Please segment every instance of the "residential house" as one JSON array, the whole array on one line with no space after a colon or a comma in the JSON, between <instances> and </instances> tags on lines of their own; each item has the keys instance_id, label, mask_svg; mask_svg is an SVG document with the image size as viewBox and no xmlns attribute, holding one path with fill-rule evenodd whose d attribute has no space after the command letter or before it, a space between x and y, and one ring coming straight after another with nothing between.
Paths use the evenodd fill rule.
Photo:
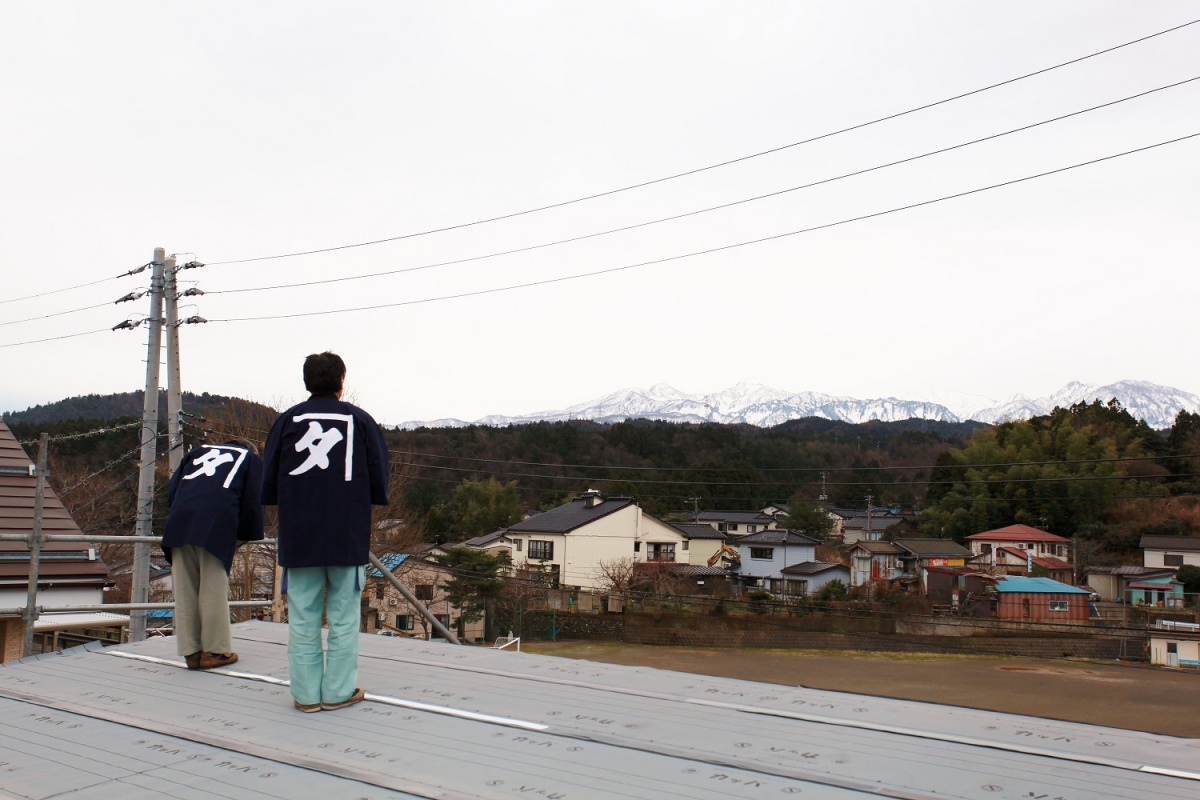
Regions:
<instances>
[{"instance_id":1,"label":"residential house","mask_svg":"<svg viewBox=\"0 0 1200 800\"><path fill-rule=\"evenodd\" d=\"M742 536L766 530L773 530L779 527L777 520L771 515L758 511L699 511L689 513L688 518L689 522L708 524L720 531L731 536Z\"/></svg>"},{"instance_id":2,"label":"residential house","mask_svg":"<svg viewBox=\"0 0 1200 800\"><path fill-rule=\"evenodd\" d=\"M1073 565L1065 560L1052 556L1043 556L1035 555L1033 550L1007 546L993 549L990 554L992 562L998 573L1012 575L1032 575L1037 573L1041 576L1068 583L1073 583ZM980 555L986 558L986 553Z\"/></svg>"},{"instance_id":3,"label":"residential house","mask_svg":"<svg viewBox=\"0 0 1200 800\"><path fill-rule=\"evenodd\" d=\"M1183 584L1175 579L1173 574L1160 574L1152 576L1146 576L1128 583L1128 602L1133 605L1142 605L1173 608L1182 608L1185 604Z\"/></svg>"},{"instance_id":4,"label":"residential house","mask_svg":"<svg viewBox=\"0 0 1200 800\"><path fill-rule=\"evenodd\" d=\"M816 563L815 556L817 541L797 533L781 529L773 529L743 536L730 542L730 546L738 550L740 557L737 580L742 588L766 588L781 594L792 594L809 586L809 578L787 577L783 570L788 567L808 563ZM846 581L850 577L847 570Z\"/></svg>"},{"instance_id":5,"label":"residential house","mask_svg":"<svg viewBox=\"0 0 1200 800\"><path fill-rule=\"evenodd\" d=\"M463 541L460 546L483 551L495 556L504 556L511 562L513 551L513 540L508 534L506 529L501 529L496 531Z\"/></svg>"},{"instance_id":6,"label":"residential house","mask_svg":"<svg viewBox=\"0 0 1200 800\"><path fill-rule=\"evenodd\" d=\"M590 589L606 589L604 563L615 563L628 558L635 562L689 563L689 539L683 531L644 512L632 497L603 499L598 492L589 491L566 504L521 521L508 528L507 533L513 544L513 563L515 568L538 567L545 572L550 584Z\"/></svg>"},{"instance_id":7,"label":"residential house","mask_svg":"<svg viewBox=\"0 0 1200 800\"><path fill-rule=\"evenodd\" d=\"M844 565L837 563L812 561L789 565L780 570L781 578L770 580L770 589L773 593L788 596L803 596L816 593L825 585L836 580L841 582L844 586L849 586L850 570Z\"/></svg>"},{"instance_id":8,"label":"residential house","mask_svg":"<svg viewBox=\"0 0 1200 800\"><path fill-rule=\"evenodd\" d=\"M710 525L701 523L676 523L674 527L682 531L688 540L688 563L697 566L709 567L718 565L728 536Z\"/></svg>"},{"instance_id":9,"label":"residential house","mask_svg":"<svg viewBox=\"0 0 1200 800\"><path fill-rule=\"evenodd\" d=\"M841 535L843 544L850 545L862 541L879 541L883 540L884 531L901 521L900 517L889 514L862 514L843 520L841 528Z\"/></svg>"},{"instance_id":10,"label":"residential house","mask_svg":"<svg viewBox=\"0 0 1200 800\"><path fill-rule=\"evenodd\" d=\"M904 573L900 559L904 551L893 543L880 541L859 541L849 548L848 553L851 565L850 586L861 586L891 581L901 577Z\"/></svg>"},{"instance_id":11,"label":"residential house","mask_svg":"<svg viewBox=\"0 0 1200 800\"><path fill-rule=\"evenodd\" d=\"M1135 588L1134 584L1148 584L1174 581L1175 568L1156 568L1133 565L1123 565L1115 567L1089 567L1086 571L1085 583L1091 589L1096 592L1100 599L1112 602L1132 602L1131 598L1135 596L1144 601L1146 588L1144 585Z\"/></svg>"},{"instance_id":12,"label":"residential house","mask_svg":"<svg viewBox=\"0 0 1200 800\"><path fill-rule=\"evenodd\" d=\"M997 599L996 617L1000 619L1036 622L1086 623L1089 617L1089 591L1044 577L1006 576L996 582Z\"/></svg>"},{"instance_id":13,"label":"residential house","mask_svg":"<svg viewBox=\"0 0 1200 800\"><path fill-rule=\"evenodd\" d=\"M1036 556L1053 557L1069 561L1071 540L1031 526L1020 524L1016 524L979 533L966 537L973 554L989 556L984 560L990 565L996 564L990 555L1000 547L1012 547L1030 551Z\"/></svg>"},{"instance_id":14,"label":"residential house","mask_svg":"<svg viewBox=\"0 0 1200 800\"><path fill-rule=\"evenodd\" d=\"M926 597L932 604L957 608L964 608L969 600L983 596L986 590L995 584L995 578L968 566L929 566L924 569L927 585ZM992 616L994 612L988 611L984 615Z\"/></svg>"},{"instance_id":15,"label":"residential house","mask_svg":"<svg viewBox=\"0 0 1200 800\"><path fill-rule=\"evenodd\" d=\"M367 567L366 586L361 599L365 632L387 633L430 639L439 636L432 626L384 576L375 566ZM408 553L387 552L381 555L380 560L444 626L454 631L462 614L449 603L444 589L453 576L452 570L436 562ZM482 620L468 623L464 626L464 636L466 641L479 641L483 634Z\"/></svg>"},{"instance_id":16,"label":"residential house","mask_svg":"<svg viewBox=\"0 0 1200 800\"><path fill-rule=\"evenodd\" d=\"M927 591L926 568L931 566L944 567L959 567L966 566L972 555L968 549L950 539L936 538L897 539L894 544L902 550L898 557L907 576L917 578L920 584L922 595Z\"/></svg>"},{"instance_id":17,"label":"residential house","mask_svg":"<svg viewBox=\"0 0 1200 800\"><path fill-rule=\"evenodd\" d=\"M1175 569L1185 565L1200 566L1200 536L1147 535L1141 537L1140 546L1143 551L1143 565L1147 567L1167 567Z\"/></svg>"},{"instance_id":18,"label":"residential house","mask_svg":"<svg viewBox=\"0 0 1200 800\"><path fill-rule=\"evenodd\" d=\"M110 585L109 572L94 546L85 543L47 541L42 546L35 599L39 606L97 605L104 603L104 589ZM35 466L6 424L0 423L0 534L30 534L33 530L37 480ZM27 542L0 542L0 609L19 609L26 605L31 572L31 554ZM128 624L128 616L122 614L80 613L76 614L43 614L35 624L35 632L77 628L121 627ZM82 533L55 492L47 485L44 492L42 531L45 535ZM0 662L21 657L24 640L24 620L18 615L0 616Z\"/></svg>"}]
</instances>

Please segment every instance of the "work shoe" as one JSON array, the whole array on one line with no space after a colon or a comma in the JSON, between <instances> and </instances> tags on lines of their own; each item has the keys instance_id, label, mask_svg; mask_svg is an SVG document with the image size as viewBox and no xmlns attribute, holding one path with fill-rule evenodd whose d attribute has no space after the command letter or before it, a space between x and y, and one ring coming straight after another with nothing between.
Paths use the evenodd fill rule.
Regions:
<instances>
[{"instance_id":1,"label":"work shoe","mask_svg":"<svg viewBox=\"0 0 1200 800\"><path fill-rule=\"evenodd\" d=\"M197 670L201 669L201 659L204 654L201 652L198 652L185 656L185 662L188 670Z\"/></svg>"},{"instance_id":2,"label":"work shoe","mask_svg":"<svg viewBox=\"0 0 1200 800\"><path fill-rule=\"evenodd\" d=\"M310 713L317 712L322 710L322 703L302 704L294 700L294 704L297 709L305 713Z\"/></svg>"},{"instance_id":3,"label":"work shoe","mask_svg":"<svg viewBox=\"0 0 1200 800\"><path fill-rule=\"evenodd\" d=\"M220 654L216 653L202 653L200 656L198 669L204 670L227 666L238 661L238 655L235 653Z\"/></svg>"},{"instance_id":4,"label":"work shoe","mask_svg":"<svg viewBox=\"0 0 1200 800\"><path fill-rule=\"evenodd\" d=\"M319 707L323 710L335 710L353 705L363 700L365 696L365 691L361 688L356 688L350 698L340 702L332 703L326 703L322 702Z\"/></svg>"}]
</instances>

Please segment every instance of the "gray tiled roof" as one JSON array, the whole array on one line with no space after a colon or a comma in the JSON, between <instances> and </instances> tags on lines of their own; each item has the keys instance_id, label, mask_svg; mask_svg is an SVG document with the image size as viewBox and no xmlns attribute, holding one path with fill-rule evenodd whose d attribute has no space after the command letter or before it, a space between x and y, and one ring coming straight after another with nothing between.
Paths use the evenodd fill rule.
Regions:
<instances>
[{"instance_id":1,"label":"gray tiled roof","mask_svg":"<svg viewBox=\"0 0 1200 800\"><path fill-rule=\"evenodd\" d=\"M690 539L714 539L724 541L729 537L726 534L707 524L685 523L677 523L673 526L680 530Z\"/></svg>"},{"instance_id":2,"label":"gray tiled roof","mask_svg":"<svg viewBox=\"0 0 1200 800\"><path fill-rule=\"evenodd\" d=\"M702 512L688 514L690 520L702 522L730 522L744 524L768 523L774 521L774 518L759 511L700 511Z\"/></svg>"},{"instance_id":3,"label":"gray tiled roof","mask_svg":"<svg viewBox=\"0 0 1200 800\"><path fill-rule=\"evenodd\" d=\"M950 539L926 538L924 539L910 539L896 540L895 544L904 550L917 556L935 556L968 557L972 555L971 551Z\"/></svg>"},{"instance_id":4,"label":"gray tiled roof","mask_svg":"<svg viewBox=\"0 0 1200 800\"><path fill-rule=\"evenodd\" d=\"M802 562L796 564L787 566L780 570L781 574L798 575L812 575L838 568L848 570L843 564L824 562Z\"/></svg>"},{"instance_id":5,"label":"gray tiled roof","mask_svg":"<svg viewBox=\"0 0 1200 800\"><path fill-rule=\"evenodd\" d=\"M873 515L869 518L865 515L849 518L843 522L843 530L859 530L882 531L900 522L902 518L894 516L885 516Z\"/></svg>"},{"instance_id":6,"label":"gray tiled roof","mask_svg":"<svg viewBox=\"0 0 1200 800\"><path fill-rule=\"evenodd\" d=\"M517 523L509 528L509 532L522 533L567 533L603 517L634 504L633 498L613 498L602 501L590 508L586 506L587 500L583 498L578 498L565 504Z\"/></svg>"},{"instance_id":7,"label":"gray tiled roof","mask_svg":"<svg viewBox=\"0 0 1200 800\"><path fill-rule=\"evenodd\" d=\"M1143 549L1156 549L1178 551L1200 551L1200 536L1178 536L1145 534L1141 538L1139 546Z\"/></svg>"},{"instance_id":8,"label":"gray tiled roof","mask_svg":"<svg viewBox=\"0 0 1200 800\"><path fill-rule=\"evenodd\" d=\"M736 544L776 544L799 545L815 545L820 543L804 535L783 529L773 529L746 535L736 539Z\"/></svg>"},{"instance_id":9,"label":"gray tiled roof","mask_svg":"<svg viewBox=\"0 0 1200 800\"><path fill-rule=\"evenodd\" d=\"M896 554L904 552L901 548L890 542L878 541L861 541L854 544L850 549L860 549L873 554Z\"/></svg>"}]
</instances>

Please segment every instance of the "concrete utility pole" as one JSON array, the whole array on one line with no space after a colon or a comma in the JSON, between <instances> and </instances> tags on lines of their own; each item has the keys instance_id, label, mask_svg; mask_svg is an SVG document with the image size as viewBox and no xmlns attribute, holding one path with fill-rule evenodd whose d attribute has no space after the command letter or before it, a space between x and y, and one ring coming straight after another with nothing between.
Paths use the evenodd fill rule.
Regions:
<instances>
[{"instance_id":1,"label":"concrete utility pole","mask_svg":"<svg viewBox=\"0 0 1200 800\"><path fill-rule=\"evenodd\" d=\"M136 536L152 536L158 415L159 373L160 366L164 284L165 248L156 248L154 252L150 293L150 314L147 321L148 333L146 381L141 436L142 443L138 498ZM146 603L148 598L150 545L144 542L134 544L134 552L130 602L135 603ZM138 609L130 612L129 638L132 642L145 639L146 611Z\"/></svg>"},{"instance_id":2,"label":"concrete utility pole","mask_svg":"<svg viewBox=\"0 0 1200 800\"><path fill-rule=\"evenodd\" d=\"M181 413L182 407L182 397L179 342L178 293L176 278L177 272L175 256L167 257L164 263L164 280L165 330L167 361L167 397L169 465L172 475L178 468L184 456Z\"/></svg>"},{"instance_id":3,"label":"concrete utility pole","mask_svg":"<svg viewBox=\"0 0 1200 800\"><path fill-rule=\"evenodd\" d=\"M36 476L34 515L31 535L29 543L30 557L29 583L25 610L24 629L23 657L33 656L32 648L35 623L38 617L37 604L37 590L39 579L39 566L44 536L42 532L47 471L48 451L48 434L44 432L40 434Z\"/></svg>"}]
</instances>

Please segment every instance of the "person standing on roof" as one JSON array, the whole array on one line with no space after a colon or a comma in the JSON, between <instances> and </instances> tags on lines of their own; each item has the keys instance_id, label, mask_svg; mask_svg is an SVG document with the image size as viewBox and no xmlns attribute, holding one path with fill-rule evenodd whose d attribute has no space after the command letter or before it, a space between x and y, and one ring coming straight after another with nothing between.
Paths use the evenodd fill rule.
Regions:
<instances>
[{"instance_id":1,"label":"person standing on roof","mask_svg":"<svg viewBox=\"0 0 1200 800\"><path fill-rule=\"evenodd\" d=\"M357 685L361 595L369 553L372 505L387 505L389 466L382 430L367 412L341 399L346 368L342 358L331 352L309 355L302 366L305 385L312 397L284 412L271 427L264 453L263 504L278 506L278 544L289 617L288 655L291 691L295 706L303 712L338 709L359 702L365 694ZM323 610L328 624L326 651L322 652L321 631Z\"/></svg>"},{"instance_id":2,"label":"person standing on roof","mask_svg":"<svg viewBox=\"0 0 1200 800\"><path fill-rule=\"evenodd\" d=\"M232 650L229 604L229 577L234 551L240 542L263 540L263 511L260 499L263 463L252 443L237 440L224 444L203 444L187 454L170 480L167 495L170 508L161 545L172 570L175 600L174 625L178 654L184 657L188 670L208 669L229 665L239 658Z\"/></svg>"}]
</instances>

